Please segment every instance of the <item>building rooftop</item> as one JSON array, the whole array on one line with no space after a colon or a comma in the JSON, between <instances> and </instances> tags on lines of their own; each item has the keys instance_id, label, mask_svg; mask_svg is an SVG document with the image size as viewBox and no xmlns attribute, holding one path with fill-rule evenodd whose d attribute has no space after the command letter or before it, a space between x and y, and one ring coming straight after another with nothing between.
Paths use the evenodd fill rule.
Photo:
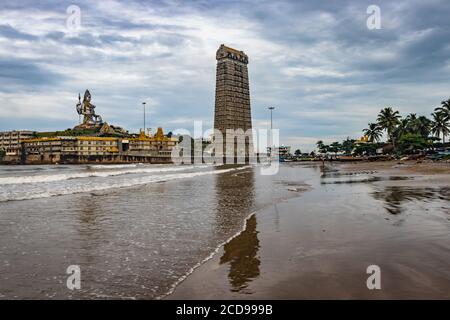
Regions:
<instances>
[{"instance_id":1,"label":"building rooftop","mask_svg":"<svg viewBox=\"0 0 450 320\"><path fill-rule=\"evenodd\" d=\"M232 59L240 61L244 63L248 63L248 56L242 51L226 46L222 43L216 53L216 58L217 60L225 58L232 58Z\"/></svg>"}]
</instances>

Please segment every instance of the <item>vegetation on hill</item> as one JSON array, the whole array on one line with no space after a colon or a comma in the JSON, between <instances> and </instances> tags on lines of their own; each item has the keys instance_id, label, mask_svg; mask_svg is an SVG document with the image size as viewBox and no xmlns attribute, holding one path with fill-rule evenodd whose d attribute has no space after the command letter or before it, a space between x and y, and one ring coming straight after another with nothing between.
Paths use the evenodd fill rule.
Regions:
<instances>
[{"instance_id":1,"label":"vegetation on hill","mask_svg":"<svg viewBox=\"0 0 450 320\"><path fill-rule=\"evenodd\" d=\"M99 131L99 129L81 130L73 130L69 128L63 131L47 132L38 132L35 134L37 139L38 138L43 138L61 136L87 136L98 135Z\"/></svg>"}]
</instances>

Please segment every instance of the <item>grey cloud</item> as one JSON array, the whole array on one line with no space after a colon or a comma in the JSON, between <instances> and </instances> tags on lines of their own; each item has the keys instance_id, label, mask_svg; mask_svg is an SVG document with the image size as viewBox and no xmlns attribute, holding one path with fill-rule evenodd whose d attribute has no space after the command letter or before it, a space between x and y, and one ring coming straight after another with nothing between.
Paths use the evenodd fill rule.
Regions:
<instances>
[{"instance_id":1,"label":"grey cloud","mask_svg":"<svg viewBox=\"0 0 450 320\"><path fill-rule=\"evenodd\" d=\"M249 40L249 48L280 48L285 58L267 57L264 52L251 52L249 69L251 81L252 112L255 120L268 119L267 105L277 106L275 114L277 123L283 124L282 137L313 137L346 136L361 131L377 112L388 103L408 111L429 114L433 105L448 97L436 97L438 91L419 89L434 86L446 94L444 88L450 86L450 18L450 1L376 1L382 11L382 30L368 30L366 26L366 9L373 1L267 1L138 1L125 2L131 8L136 8L134 14L145 16L147 8L155 11L159 17L171 17L174 23L163 24L155 21L128 19L126 15L100 12L92 2L79 1L84 13L84 31L77 36L68 37L62 32L53 31L38 38L21 32L8 25L0 26L0 36L7 39L28 41L31 49L38 42L49 43L48 51L69 52L73 53L45 59L46 52L38 52L45 57L38 60L22 60L9 56L0 56L0 91L7 91L14 87L51 85L58 89L76 94L87 86L94 92L93 98L99 100L98 111L109 121L125 127L140 127L139 102L145 97L150 97L159 103L150 121L164 126L174 119L199 119L210 122L213 116L215 59L213 51L210 56L197 55L198 46L208 47L220 45L208 34L202 34L198 26L175 24L177 17L188 17L194 21L210 18L227 38L227 28L240 28L255 38ZM139 74L140 83L130 84L118 75L113 88L90 80L89 74L110 69L117 70L120 75ZM70 2L27 2L2 2L0 8L29 9L62 12ZM87 72L81 89L79 82L73 82L43 68L43 64L69 69L74 66ZM296 67L310 70L329 71L321 73L286 75L284 70ZM367 115L361 112L354 113L362 104L367 110ZM110 54L122 50L129 50L123 55ZM239 49L249 52L244 42ZM239 43L241 39L226 39ZM42 127L52 126L46 122Z\"/></svg>"},{"instance_id":2,"label":"grey cloud","mask_svg":"<svg viewBox=\"0 0 450 320\"><path fill-rule=\"evenodd\" d=\"M12 59L6 59L2 58L0 61L0 82L2 86L2 91L6 91L9 87L18 88L18 87L25 88L44 86L50 86L56 84L60 84L65 78L58 74L49 71L41 67L36 63L24 60Z\"/></svg>"},{"instance_id":3,"label":"grey cloud","mask_svg":"<svg viewBox=\"0 0 450 320\"><path fill-rule=\"evenodd\" d=\"M22 32L19 31L8 25L0 25L0 37L4 37L10 39L16 39L33 41L39 39L36 36Z\"/></svg>"}]
</instances>

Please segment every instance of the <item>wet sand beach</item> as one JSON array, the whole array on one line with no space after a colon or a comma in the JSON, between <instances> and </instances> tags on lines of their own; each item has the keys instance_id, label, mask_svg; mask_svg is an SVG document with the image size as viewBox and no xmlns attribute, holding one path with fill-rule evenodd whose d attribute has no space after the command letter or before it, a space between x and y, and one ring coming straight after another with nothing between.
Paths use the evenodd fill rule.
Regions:
<instances>
[{"instance_id":1,"label":"wet sand beach","mask_svg":"<svg viewBox=\"0 0 450 320\"><path fill-rule=\"evenodd\" d=\"M450 219L449 164L381 162L377 163L326 163L325 168L319 163L283 163L276 175L262 175L260 166L173 166L169 165L83 166L32 166L0 167L0 299L203 299L236 298L240 299L397 298L450 298ZM366 267L373 264L381 268L381 290L369 291L366 286ZM81 290L69 290L66 285L67 267L78 265L81 271Z\"/></svg>"},{"instance_id":2,"label":"wet sand beach","mask_svg":"<svg viewBox=\"0 0 450 320\"><path fill-rule=\"evenodd\" d=\"M112 165L75 166L61 165L57 166L0 166L0 299L156 299L164 296L194 268L210 257L223 243L241 231L246 218L253 212L297 195L288 189L306 187L288 181L301 179L290 177L294 171L282 170L278 176L261 176L257 167L236 166ZM68 266L79 266L81 273L81 290L69 290L66 284Z\"/></svg>"},{"instance_id":3,"label":"wet sand beach","mask_svg":"<svg viewBox=\"0 0 450 320\"><path fill-rule=\"evenodd\" d=\"M391 161L387 162L341 163L326 163L325 168L317 164L283 164L282 170L297 171L297 182L309 185L293 198L284 200L257 211L248 219L244 231L220 248L213 258L199 267L177 287L166 299L450 299L450 163L424 163ZM369 290L365 282L369 276L366 272L368 265L378 265L381 271L381 290Z\"/></svg>"}]
</instances>

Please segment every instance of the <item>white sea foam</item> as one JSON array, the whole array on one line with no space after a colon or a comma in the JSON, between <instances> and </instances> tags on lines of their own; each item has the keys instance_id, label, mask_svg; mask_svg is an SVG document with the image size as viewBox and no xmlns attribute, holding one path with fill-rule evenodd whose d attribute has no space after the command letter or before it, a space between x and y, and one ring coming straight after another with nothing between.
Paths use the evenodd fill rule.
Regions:
<instances>
[{"instance_id":1,"label":"white sea foam","mask_svg":"<svg viewBox=\"0 0 450 320\"><path fill-rule=\"evenodd\" d=\"M93 169L112 169L129 168L134 168L143 164L122 164L116 165L110 164L112 165L88 165L88 168Z\"/></svg>"},{"instance_id":2,"label":"white sea foam","mask_svg":"<svg viewBox=\"0 0 450 320\"><path fill-rule=\"evenodd\" d=\"M172 172L189 170L194 168L194 166L179 166L177 167L174 166L170 167L161 167L151 168L147 167L143 168L132 168L112 171L93 171L75 172L59 174L31 175L33 176L20 176L0 177L0 185L21 184L53 182L74 179L94 177L105 177L122 175L127 174L144 174L149 173Z\"/></svg>"},{"instance_id":3,"label":"white sea foam","mask_svg":"<svg viewBox=\"0 0 450 320\"><path fill-rule=\"evenodd\" d=\"M199 176L224 173L249 168L249 166L243 166L243 167L224 169L217 169L183 173L172 173L160 175L145 175L127 179L116 180L111 180L93 183L77 183L65 184L57 188L53 186L47 190L41 191L41 188L28 191L29 192L6 192L0 195L0 202L26 200L73 194L108 190L113 189L132 187L151 183L181 179L191 178ZM173 172L175 168L171 168Z\"/></svg>"}]
</instances>

